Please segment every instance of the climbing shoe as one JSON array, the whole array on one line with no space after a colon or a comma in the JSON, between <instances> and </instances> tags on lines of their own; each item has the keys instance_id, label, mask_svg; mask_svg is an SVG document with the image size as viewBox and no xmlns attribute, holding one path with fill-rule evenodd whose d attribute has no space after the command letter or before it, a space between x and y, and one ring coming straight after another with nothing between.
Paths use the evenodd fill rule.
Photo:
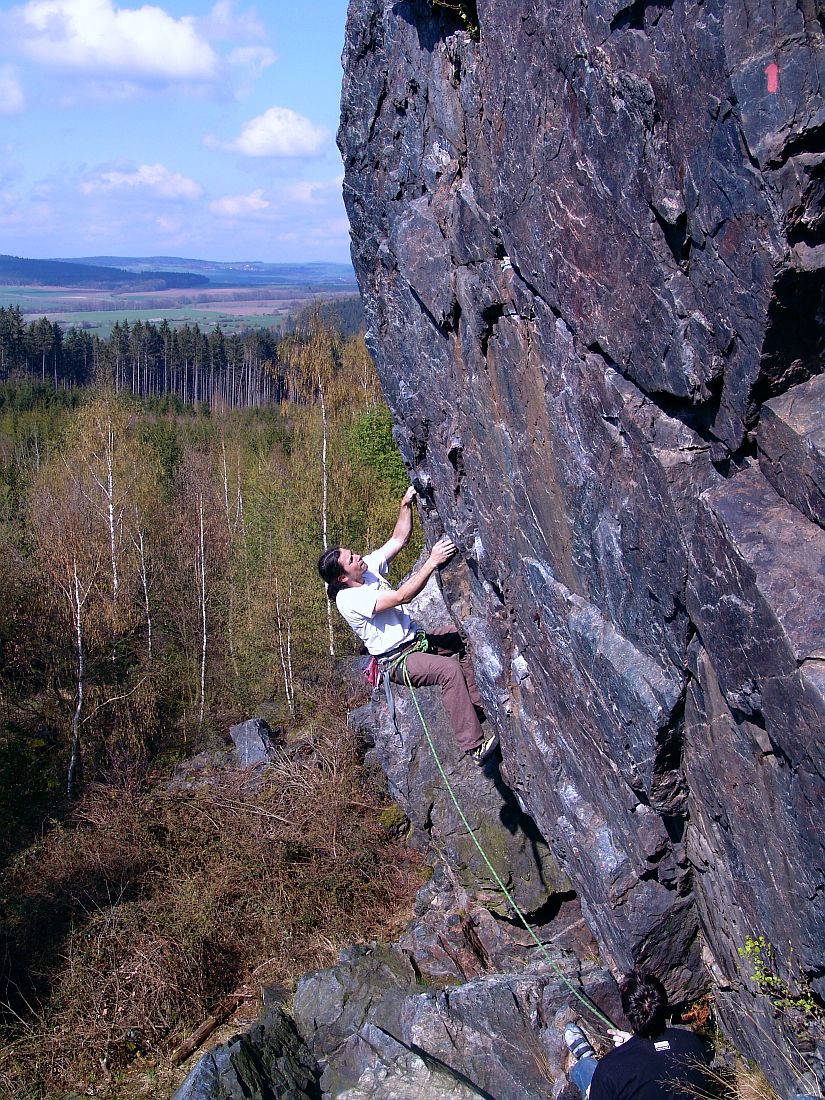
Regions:
<instances>
[{"instance_id":1,"label":"climbing shoe","mask_svg":"<svg viewBox=\"0 0 825 1100\"><path fill-rule=\"evenodd\" d=\"M486 762L499 745L499 735L495 732L474 749L469 751L467 754L476 764L480 765Z\"/></svg>"},{"instance_id":2,"label":"climbing shoe","mask_svg":"<svg viewBox=\"0 0 825 1100\"><path fill-rule=\"evenodd\" d=\"M577 1062L585 1057L594 1058L596 1057L595 1051L580 1027L574 1024L570 1024L565 1027L563 1035L565 1043Z\"/></svg>"}]
</instances>

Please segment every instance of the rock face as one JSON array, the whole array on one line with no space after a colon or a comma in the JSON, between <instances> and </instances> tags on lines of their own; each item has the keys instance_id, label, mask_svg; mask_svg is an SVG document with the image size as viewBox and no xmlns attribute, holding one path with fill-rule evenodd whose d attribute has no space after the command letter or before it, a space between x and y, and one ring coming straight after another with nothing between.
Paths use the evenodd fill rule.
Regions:
<instances>
[{"instance_id":1,"label":"rock face","mask_svg":"<svg viewBox=\"0 0 825 1100\"><path fill-rule=\"evenodd\" d=\"M502 882L521 909L540 918L545 908L554 913L573 892L570 880L557 863L532 819L524 813L502 776L495 757L480 768L460 751L441 703L439 688L416 689L414 701L405 686L393 685L395 721L384 701L384 686L376 691L374 701L350 715L350 722L372 746L367 760L378 765L386 776L389 792L410 820L413 844L433 856L441 855L468 888L484 892L491 907L506 914L510 905L473 839L447 789L417 711L424 717L438 758L466 820ZM449 623L449 616L434 580L409 607L418 626L434 630Z\"/></svg>"},{"instance_id":2,"label":"rock face","mask_svg":"<svg viewBox=\"0 0 825 1100\"><path fill-rule=\"evenodd\" d=\"M299 985L294 1002L295 1024L323 1069L321 1080L324 1096L344 1100L435 1100L442 1098L496 1097L527 1100L539 1095L558 1097L568 1088L564 1071L567 1054L562 1037L562 1027L581 1011L567 981L612 1017L620 1018L616 988L609 974L592 961L583 963L565 949L549 946L550 961L533 947L523 945L449 877L449 872L441 865L431 886L422 891L415 920L399 946L356 946L344 951L336 967L306 976ZM438 956L454 960L452 974L444 968ZM460 909L463 917L457 923L448 917ZM439 909L440 927L428 920ZM466 968L468 954L472 954L471 977ZM468 943L485 946L468 953Z\"/></svg>"},{"instance_id":3,"label":"rock face","mask_svg":"<svg viewBox=\"0 0 825 1100\"><path fill-rule=\"evenodd\" d=\"M478 35L467 32L455 11L427 1L351 0L348 24L340 138L356 269L367 309L370 341L407 465L424 488L428 534L444 529L459 544L462 561L444 571L445 595L474 648L479 686L502 737L503 767L513 792L573 885L605 957L615 971L637 963L659 972L675 996L689 996L713 977L725 1023L779 1087L792 1087L794 1071L775 1045L790 1039L821 1069L823 1029L799 1011L777 1009L752 980L738 950L760 935L772 943L780 979L795 997L824 997L825 861L822 824L825 717L825 557L823 553L825 270L825 40L814 2L575 0L462 0Z\"/></svg>"},{"instance_id":4,"label":"rock face","mask_svg":"<svg viewBox=\"0 0 825 1100\"><path fill-rule=\"evenodd\" d=\"M394 1096L409 1073L415 1076L415 1091L399 1095L420 1097L496 1097L524 1100L551 1093L554 1085L563 1087L566 1052L560 1030L573 1016L568 1006L571 995L548 967L539 964L520 973L482 977L455 990L425 990L410 982L394 986L372 1001L354 1032L342 1032L337 1047L327 1035L327 1044L315 1052L327 1060L322 1082L327 1096L351 1100ZM340 993L335 970L311 975L301 983L296 999L297 1026L311 1029L318 1021L307 1006L335 1004ZM596 998L610 982L609 975L592 967L583 974L568 969L569 976ZM375 962L366 948L352 949L351 966L360 965L367 974Z\"/></svg>"}]
</instances>

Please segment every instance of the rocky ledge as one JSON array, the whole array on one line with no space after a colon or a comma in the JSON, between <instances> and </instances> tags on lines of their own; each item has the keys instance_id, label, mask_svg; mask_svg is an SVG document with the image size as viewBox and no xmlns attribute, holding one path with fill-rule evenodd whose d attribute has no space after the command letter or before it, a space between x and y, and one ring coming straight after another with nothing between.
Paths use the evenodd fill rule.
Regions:
<instances>
[{"instance_id":1,"label":"rocky ledge","mask_svg":"<svg viewBox=\"0 0 825 1100\"><path fill-rule=\"evenodd\" d=\"M253 1027L202 1057L175 1096L175 1100L346 1100L440 1100L476 1097L529 1100L538 1095L572 1098L564 1071L568 1056L562 1038L562 1026L583 1011L566 981L615 1019L621 1020L614 981L593 957L583 963L570 951L546 942L549 959L502 926L461 887L443 864L420 895L417 914L401 944L355 946L344 951L335 967L306 976L297 989L291 1016L279 1007L272 1007Z\"/></svg>"}]
</instances>

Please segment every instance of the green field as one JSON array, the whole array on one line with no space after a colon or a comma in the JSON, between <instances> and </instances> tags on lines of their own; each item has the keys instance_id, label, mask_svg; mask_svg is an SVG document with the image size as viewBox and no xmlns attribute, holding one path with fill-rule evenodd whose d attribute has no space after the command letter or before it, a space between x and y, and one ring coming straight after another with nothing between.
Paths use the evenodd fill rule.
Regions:
<instances>
[{"instance_id":1,"label":"green field","mask_svg":"<svg viewBox=\"0 0 825 1100\"><path fill-rule=\"evenodd\" d=\"M52 301L59 295L53 288L0 286L0 305L5 307L18 306L25 312L31 308L42 307L42 303ZM72 295L74 291L61 291L59 297L64 300ZM81 294L74 294L78 297L88 298L90 291Z\"/></svg>"},{"instance_id":2,"label":"green field","mask_svg":"<svg viewBox=\"0 0 825 1100\"><path fill-rule=\"evenodd\" d=\"M231 312L188 307L166 309L135 309L44 313L51 321L58 322L63 328L81 327L103 338L108 338L115 323L127 321L131 325L138 321L144 322L149 321L158 324L165 320L173 327L196 324L202 329L210 329L219 325L225 334L229 334L259 327L269 328L285 325L291 312L283 309L277 312L248 314L235 314Z\"/></svg>"},{"instance_id":3,"label":"green field","mask_svg":"<svg viewBox=\"0 0 825 1100\"><path fill-rule=\"evenodd\" d=\"M92 290L79 291L75 288L0 287L0 307L20 307L27 322L43 316L67 329L74 326L108 339L116 322L133 324L138 321L159 323L164 319L174 327L197 324L203 329L210 330L218 325L228 334L260 327L270 328L282 326L314 300L315 294L273 287L272 300L261 300L252 293L234 300L216 295L213 300L192 302L192 291L168 292L163 295L112 295Z\"/></svg>"},{"instance_id":4,"label":"green field","mask_svg":"<svg viewBox=\"0 0 825 1100\"><path fill-rule=\"evenodd\" d=\"M355 296L358 290L350 267L340 264L279 265L275 264L223 264L166 257L140 261L121 257L117 264L138 271L163 264L169 268L208 276L209 283L193 287L137 290L124 284L113 288L80 284L75 277L68 286L0 285L0 307L19 307L28 322L44 315L65 329L76 326L108 339L116 322L166 322L178 327L188 323L209 330L219 325L227 334L253 328L282 326L316 300ZM100 263L113 263L115 258L103 258ZM78 265L70 264L73 273Z\"/></svg>"}]
</instances>

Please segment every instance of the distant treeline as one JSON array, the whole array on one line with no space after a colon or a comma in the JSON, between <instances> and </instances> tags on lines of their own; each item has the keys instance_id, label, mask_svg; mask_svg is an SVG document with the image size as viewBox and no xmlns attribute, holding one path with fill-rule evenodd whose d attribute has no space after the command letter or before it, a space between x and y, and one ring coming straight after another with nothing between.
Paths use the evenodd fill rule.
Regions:
<instances>
[{"instance_id":1,"label":"distant treeline","mask_svg":"<svg viewBox=\"0 0 825 1100\"><path fill-rule=\"evenodd\" d=\"M51 382L56 390L102 382L111 384L116 393L129 393L142 398L171 396L185 403L201 402L235 408L252 407L291 398L288 338L277 331L257 327L240 334L225 335L219 326L207 334L196 324L173 328L165 320L157 324L150 322L116 322L108 340L74 327L66 330L44 317L26 324L19 307L0 308L0 381L21 376ZM356 333L361 301L347 299L305 311L297 320L299 333L316 322L331 324L346 338Z\"/></svg>"},{"instance_id":2,"label":"distant treeline","mask_svg":"<svg viewBox=\"0 0 825 1100\"><path fill-rule=\"evenodd\" d=\"M204 276L186 272L153 271L137 273L110 267L51 260L29 259L0 254L0 285L42 286L80 286L88 288L151 290L189 288L209 285L210 280Z\"/></svg>"}]
</instances>

